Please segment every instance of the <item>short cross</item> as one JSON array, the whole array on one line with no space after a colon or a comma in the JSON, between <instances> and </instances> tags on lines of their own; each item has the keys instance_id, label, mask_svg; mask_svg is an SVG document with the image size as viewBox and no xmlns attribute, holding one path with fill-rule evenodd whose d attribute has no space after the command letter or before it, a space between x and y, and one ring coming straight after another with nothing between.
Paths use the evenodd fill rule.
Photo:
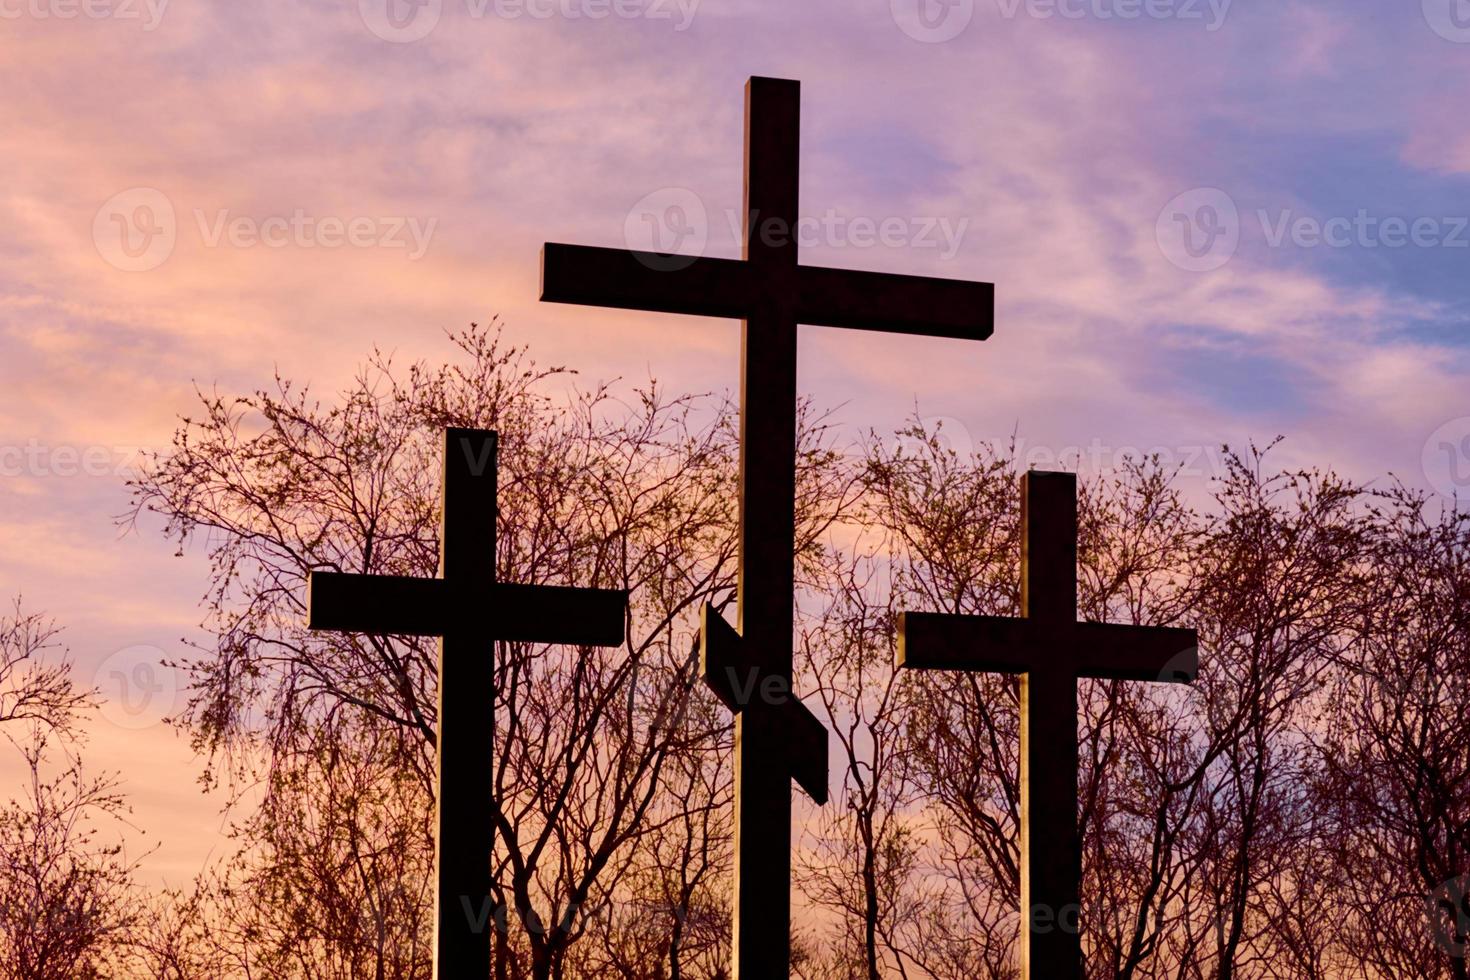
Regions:
<instances>
[{"instance_id":1,"label":"short cross","mask_svg":"<svg viewBox=\"0 0 1470 980\"><path fill-rule=\"evenodd\" d=\"M1194 630L1081 622L1076 620L1076 483L1073 474L1030 472L1022 479L1022 619L904 612L898 619L898 667L1021 674L1021 911L1028 929L1023 946L1023 978L1030 980L1079 980L1083 977L1080 938L1082 860L1078 826L1078 679L1085 677L1189 684L1197 674L1197 636Z\"/></svg>"},{"instance_id":2,"label":"short cross","mask_svg":"<svg viewBox=\"0 0 1470 980\"><path fill-rule=\"evenodd\" d=\"M614 647L623 642L627 610L626 591L507 584L496 582L497 434L491 430L446 429L443 464L440 577L429 578L312 572L309 581L309 628L323 630L440 637L438 721L435 977L445 980L489 977L493 925L490 881L493 847L494 640Z\"/></svg>"},{"instance_id":3,"label":"short cross","mask_svg":"<svg viewBox=\"0 0 1470 980\"><path fill-rule=\"evenodd\" d=\"M752 77L746 89L743 261L552 244L545 245L542 257L542 300L559 302L742 319L740 462L740 540L736 630L707 609L703 618L704 677L736 713L736 853L732 968L736 978L775 980L789 975L791 777L820 802L826 801L826 731L790 693L793 631L797 397L796 343L798 323L981 340L992 332L993 285L798 265L797 247L800 91L798 82Z\"/></svg>"}]
</instances>

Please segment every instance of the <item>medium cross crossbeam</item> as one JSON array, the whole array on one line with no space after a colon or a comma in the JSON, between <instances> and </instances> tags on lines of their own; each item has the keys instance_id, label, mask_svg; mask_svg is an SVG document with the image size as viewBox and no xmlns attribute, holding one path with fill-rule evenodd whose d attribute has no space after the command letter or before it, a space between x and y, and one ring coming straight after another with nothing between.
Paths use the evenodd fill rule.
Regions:
<instances>
[{"instance_id":1,"label":"medium cross crossbeam","mask_svg":"<svg viewBox=\"0 0 1470 980\"><path fill-rule=\"evenodd\" d=\"M735 260L547 244L542 253L542 300L743 320L740 401L740 533L736 628L730 629L713 611L705 610L702 645L705 677L721 700L736 713L736 851L732 974L746 980L778 980L789 975L791 782L794 777L819 802L826 800L826 731L791 693L797 424L796 351L798 323L976 340L989 338L993 327L994 286L984 283L801 266L797 254L800 88L796 81L752 77L746 87L743 259Z\"/></svg>"},{"instance_id":2,"label":"medium cross crossbeam","mask_svg":"<svg viewBox=\"0 0 1470 980\"><path fill-rule=\"evenodd\" d=\"M1021 674L1021 911L1026 934L1023 938L1023 977L1029 980L1082 980L1080 934L1082 857L1078 825L1078 678L1191 683L1198 673L1197 633L1189 629L1077 622L1076 485L1073 474L1030 472L1022 478L1022 619L904 612L899 617L897 666L904 668Z\"/></svg>"},{"instance_id":3,"label":"medium cross crossbeam","mask_svg":"<svg viewBox=\"0 0 1470 980\"><path fill-rule=\"evenodd\" d=\"M493 846L494 640L614 647L624 641L628 597L626 591L509 584L496 582L497 434L491 430L446 429L443 461L440 576L435 579L322 572L310 573L308 627L318 630L441 637L438 718L435 977L444 980L489 977L494 923L490 886Z\"/></svg>"}]
</instances>

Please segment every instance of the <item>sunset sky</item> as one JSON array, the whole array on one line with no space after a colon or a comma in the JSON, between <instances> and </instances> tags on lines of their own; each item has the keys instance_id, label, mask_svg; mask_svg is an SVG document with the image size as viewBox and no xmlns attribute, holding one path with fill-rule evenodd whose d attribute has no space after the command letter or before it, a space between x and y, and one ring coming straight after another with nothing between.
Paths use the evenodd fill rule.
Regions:
<instances>
[{"instance_id":1,"label":"sunset sky","mask_svg":"<svg viewBox=\"0 0 1470 980\"><path fill-rule=\"evenodd\" d=\"M164 845L147 863L148 881L183 885L221 844L220 800L198 794L200 763L160 718L173 708L173 678L145 709L120 703L120 678L199 633L198 600L208 582L201 541L180 556L155 531L120 532L126 477L140 450L164 447L200 387L247 393L281 374L332 392L375 344L406 360L449 356L443 332L494 316L541 361L576 366L587 380L656 378L676 391L732 388L737 380L737 323L538 304L538 251L545 240L739 254L731 216L741 200L742 85L750 74L801 79L805 262L996 282L997 332L984 345L804 328L800 383L854 431L892 428L916 407L964 446L1013 433L1040 466L1106 465L1129 447L1165 451L1203 491L1219 444L1288 437L1273 458L1448 492L1470 486L1470 114L1470 4L1460 0L823 0L214 0L0 0L4 236L0 241L0 583L58 620L81 674L111 697L85 751L90 765L121 770L140 826Z\"/></svg>"}]
</instances>

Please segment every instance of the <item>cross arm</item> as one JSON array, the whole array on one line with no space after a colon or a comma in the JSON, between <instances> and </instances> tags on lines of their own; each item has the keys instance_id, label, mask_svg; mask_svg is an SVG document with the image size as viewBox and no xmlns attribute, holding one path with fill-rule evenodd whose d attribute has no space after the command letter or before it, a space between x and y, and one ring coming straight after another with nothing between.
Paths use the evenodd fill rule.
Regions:
<instances>
[{"instance_id":1,"label":"cross arm","mask_svg":"<svg viewBox=\"0 0 1470 980\"><path fill-rule=\"evenodd\" d=\"M549 243L543 245L541 267L542 301L730 318L743 318L752 304L752 277L750 267L744 261Z\"/></svg>"},{"instance_id":2,"label":"cross arm","mask_svg":"<svg viewBox=\"0 0 1470 980\"><path fill-rule=\"evenodd\" d=\"M498 583L470 591L453 589L444 579L314 572L309 576L308 625L311 629L403 635L438 636L461 632L480 633L489 639L588 646L615 646L623 643L628 595L627 591Z\"/></svg>"},{"instance_id":3,"label":"cross arm","mask_svg":"<svg viewBox=\"0 0 1470 980\"><path fill-rule=\"evenodd\" d=\"M308 629L398 635L439 636L445 633L449 605L446 593L447 585L442 579L399 576L352 574L312 571L308 579Z\"/></svg>"},{"instance_id":4,"label":"cross arm","mask_svg":"<svg viewBox=\"0 0 1470 980\"><path fill-rule=\"evenodd\" d=\"M800 323L972 340L984 340L992 336L994 320L994 284L916 276L802 266L798 268L800 291L797 318Z\"/></svg>"},{"instance_id":5,"label":"cross arm","mask_svg":"<svg viewBox=\"0 0 1470 980\"><path fill-rule=\"evenodd\" d=\"M1073 653L1077 661L1079 676L1108 679L1173 683L1192 683L1198 675L1198 637L1195 629L1084 622L1075 625Z\"/></svg>"},{"instance_id":6,"label":"cross arm","mask_svg":"<svg viewBox=\"0 0 1470 980\"><path fill-rule=\"evenodd\" d=\"M792 777L815 802L822 806L828 801L828 734L826 728L792 692L786 680L764 672L742 637L707 603L701 616L701 671L706 684L732 712L758 711L778 729L781 740L789 749L785 759Z\"/></svg>"},{"instance_id":7,"label":"cross arm","mask_svg":"<svg viewBox=\"0 0 1470 980\"><path fill-rule=\"evenodd\" d=\"M1198 676L1197 632L1190 629L1085 622L1054 624L1019 618L904 612L899 616L897 666L903 668L1022 674L1048 665L1069 665L1079 677L1189 684Z\"/></svg>"},{"instance_id":8,"label":"cross arm","mask_svg":"<svg viewBox=\"0 0 1470 980\"><path fill-rule=\"evenodd\" d=\"M905 612L899 614L896 666L900 668L967 671L1018 674L1033 670L1043 655L1037 624L1027 619L974 615Z\"/></svg>"}]
</instances>

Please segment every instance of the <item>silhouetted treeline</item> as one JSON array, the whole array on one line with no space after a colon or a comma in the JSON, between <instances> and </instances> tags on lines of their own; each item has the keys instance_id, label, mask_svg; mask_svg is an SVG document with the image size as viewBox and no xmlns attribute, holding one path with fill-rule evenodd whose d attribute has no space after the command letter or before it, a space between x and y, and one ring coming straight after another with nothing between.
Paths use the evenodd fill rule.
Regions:
<instances>
[{"instance_id":1,"label":"silhouetted treeline","mask_svg":"<svg viewBox=\"0 0 1470 980\"><path fill-rule=\"evenodd\" d=\"M128 957L117 977L427 978L429 974L436 645L415 639L310 634L303 628L306 573L314 569L421 575L436 573L439 430L450 424L500 431L499 569L504 579L632 589L633 629L621 650L495 645L498 807L494 906L472 910L496 936L496 978L712 979L727 976L731 721L698 682L694 641L699 604L733 602L736 432L732 406L721 396L669 397L653 383L629 397L572 387L570 374L503 346L493 326L465 331L452 365L400 367L374 354L350 390L324 400L289 382L242 399L212 394L135 486L138 508L162 513L171 535L209 550L214 574L204 604L213 641L193 659L194 695L183 718L223 800L235 788L264 787L236 809L237 855L202 874L195 892L135 903L109 935ZM1197 627L1202 671L1194 687L1084 681L1080 750L1087 907L1079 912L1090 977L1189 980L1465 977L1467 838L1470 834L1470 515L1394 483L1359 486L1326 470L1282 473L1255 448L1230 454L1198 499L1157 459L1082 478L1079 602L1084 618ZM896 613L905 608L1014 615L1019 607L1018 460L1012 446L983 444L961 457L933 427L854 437L811 408L803 414L799 487L797 689L833 732L833 802L797 805L797 975L814 980L1017 977L1017 683L1014 677L898 674L892 667Z\"/></svg>"}]
</instances>

